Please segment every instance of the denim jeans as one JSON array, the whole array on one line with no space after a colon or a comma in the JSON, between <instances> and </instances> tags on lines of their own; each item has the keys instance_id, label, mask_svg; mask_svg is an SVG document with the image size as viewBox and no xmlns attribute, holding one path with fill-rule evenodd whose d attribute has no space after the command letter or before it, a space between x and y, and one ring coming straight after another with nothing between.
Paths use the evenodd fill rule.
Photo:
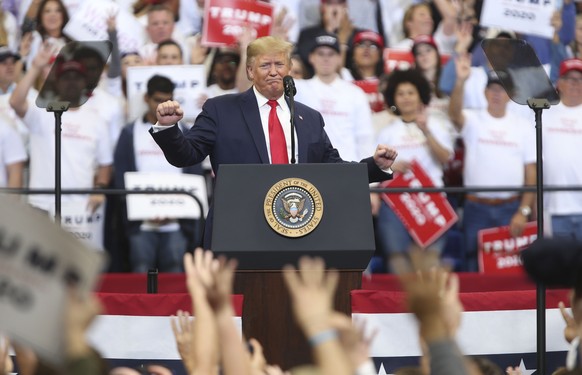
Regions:
<instances>
[{"instance_id":1,"label":"denim jeans","mask_svg":"<svg viewBox=\"0 0 582 375\"><path fill-rule=\"evenodd\" d=\"M463 213L463 228L465 236L465 248L466 252L465 261L465 271L472 272L478 272L478 266L477 254L478 247L478 231L484 229L501 226L509 225L512 217L516 212L520 204L520 200L515 200L510 202L497 205L490 205L466 200Z\"/></svg>"},{"instance_id":2,"label":"denim jeans","mask_svg":"<svg viewBox=\"0 0 582 375\"><path fill-rule=\"evenodd\" d=\"M582 214L574 214L572 215L552 215L551 220L552 236L555 237L576 239L577 240L582 241Z\"/></svg>"},{"instance_id":3,"label":"denim jeans","mask_svg":"<svg viewBox=\"0 0 582 375\"><path fill-rule=\"evenodd\" d=\"M144 273L153 268L157 268L159 272L183 272L183 256L186 250L187 240L184 234L179 230L168 232L140 231L137 233L130 235L130 261L132 272Z\"/></svg>"},{"instance_id":4,"label":"denim jeans","mask_svg":"<svg viewBox=\"0 0 582 375\"><path fill-rule=\"evenodd\" d=\"M378 215L376 223L376 234L378 238L378 242L383 254L387 256L396 253L407 253L410 246L414 241L407 229L393 210L384 202L382 202ZM446 236L443 235L427 247L435 251L440 252L444 246Z\"/></svg>"}]
</instances>

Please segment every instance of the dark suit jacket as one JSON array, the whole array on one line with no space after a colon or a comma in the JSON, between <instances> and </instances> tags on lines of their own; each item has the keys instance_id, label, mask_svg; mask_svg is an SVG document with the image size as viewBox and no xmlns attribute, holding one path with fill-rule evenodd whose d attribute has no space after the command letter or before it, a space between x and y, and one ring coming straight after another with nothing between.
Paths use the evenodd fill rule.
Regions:
<instances>
[{"instance_id":1,"label":"dark suit jacket","mask_svg":"<svg viewBox=\"0 0 582 375\"><path fill-rule=\"evenodd\" d=\"M184 135L176 126L155 133L150 130L153 137L163 151L168 161L176 167L184 167L199 163L209 154L213 170L217 173L221 164L269 164L269 158L265 137L253 88L239 94L224 95L207 100L200 114L196 119L193 127ZM297 137L298 163L337 163L344 162L337 151L332 145L324 129L324 122L320 113L296 101L294 118ZM380 171L371 157L361 161L368 165L369 182L376 182L389 179L390 175ZM209 238L212 214L212 207L209 212L205 234L205 245L210 245Z\"/></svg>"}]
</instances>

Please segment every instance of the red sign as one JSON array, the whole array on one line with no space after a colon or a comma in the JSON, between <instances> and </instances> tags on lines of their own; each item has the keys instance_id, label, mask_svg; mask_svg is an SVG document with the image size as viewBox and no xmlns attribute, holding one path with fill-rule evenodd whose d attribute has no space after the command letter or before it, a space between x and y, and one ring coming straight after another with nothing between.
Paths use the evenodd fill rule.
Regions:
<instances>
[{"instance_id":1,"label":"red sign","mask_svg":"<svg viewBox=\"0 0 582 375\"><path fill-rule=\"evenodd\" d=\"M402 70L406 70L414 67L414 56L410 50L400 49L396 49L386 48L383 53L384 65L384 72L389 73L395 69ZM450 57L449 55L441 55L441 65L444 66L448 61Z\"/></svg>"},{"instance_id":2,"label":"red sign","mask_svg":"<svg viewBox=\"0 0 582 375\"><path fill-rule=\"evenodd\" d=\"M378 87L379 81L377 78L372 80L356 80L352 82L362 89L366 93L372 112L382 112L385 108L383 95L379 92Z\"/></svg>"},{"instance_id":3,"label":"red sign","mask_svg":"<svg viewBox=\"0 0 582 375\"><path fill-rule=\"evenodd\" d=\"M413 55L410 50L400 49L396 49L386 48L383 53L384 65L384 69L386 73L391 72L396 69L401 70L411 69L414 65L414 59Z\"/></svg>"},{"instance_id":4,"label":"red sign","mask_svg":"<svg viewBox=\"0 0 582 375\"><path fill-rule=\"evenodd\" d=\"M509 226L505 226L481 230L478 232L479 260L479 268L481 273L496 274L523 273L523 269L520 254L521 251L532 243L537 237L537 222L530 222L526 224L523 234L517 237L512 237L509 231Z\"/></svg>"},{"instance_id":5,"label":"red sign","mask_svg":"<svg viewBox=\"0 0 582 375\"><path fill-rule=\"evenodd\" d=\"M416 243L422 247L426 247L436 240L458 220L457 215L444 195L440 193L421 193L382 194L382 198L392 209L398 216ZM434 186L431 179L416 161L412 161L410 170L405 173L395 173L394 178L382 184L382 187L408 187L412 188L429 187Z\"/></svg>"},{"instance_id":6,"label":"red sign","mask_svg":"<svg viewBox=\"0 0 582 375\"><path fill-rule=\"evenodd\" d=\"M202 39L202 44L208 46L214 46L218 47L235 45L239 36L245 27L250 28L254 38L257 38L270 35L273 18L273 6L266 2L251 0L206 0L205 3Z\"/></svg>"}]
</instances>

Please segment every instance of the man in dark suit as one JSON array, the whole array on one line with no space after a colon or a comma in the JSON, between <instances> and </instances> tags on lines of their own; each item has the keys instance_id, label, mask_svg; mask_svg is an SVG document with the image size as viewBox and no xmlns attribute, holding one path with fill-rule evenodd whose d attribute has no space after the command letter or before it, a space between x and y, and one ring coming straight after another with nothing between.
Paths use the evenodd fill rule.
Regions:
<instances>
[{"instance_id":1,"label":"man in dark suit","mask_svg":"<svg viewBox=\"0 0 582 375\"><path fill-rule=\"evenodd\" d=\"M247 52L247 76L253 83L253 87L244 93L220 96L206 101L192 128L184 136L175 124L184 117L184 112L177 101L168 101L160 104L157 109L158 123L149 131L162 149L168 161L177 168L199 163L209 154L213 171L217 174L220 164L250 164L289 163L291 149L290 110L284 96L283 77L289 74L293 44L271 36L257 39L248 45ZM320 113L300 103L295 103L295 130L297 142L296 158L299 163L333 163L344 162L329 140L324 128L324 123ZM395 150L384 145L378 145L373 156L360 161L367 164L370 183L390 179L392 175L390 168L397 155ZM210 244L208 225L205 235L205 245ZM285 126L278 125L279 135L272 127L274 121Z\"/></svg>"}]
</instances>

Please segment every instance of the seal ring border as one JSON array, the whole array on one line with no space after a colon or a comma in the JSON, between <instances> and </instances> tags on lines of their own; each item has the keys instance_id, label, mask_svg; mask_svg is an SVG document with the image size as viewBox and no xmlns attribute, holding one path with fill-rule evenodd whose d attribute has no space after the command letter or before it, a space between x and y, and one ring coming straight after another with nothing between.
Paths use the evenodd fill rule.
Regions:
<instances>
[{"instance_id":1,"label":"seal ring border","mask_svg":"<svg viewBox=\"0 0 582 375\"><path fill-rule=\"evenodd\" d=\"M275 183L268 191L265 197L264 204L264 215L268 225L277 233L283 236L293 238L302 237L310 233L317 228L323 215L323 200L319 191L315 186L308 181L300 178L286 178ZM310 216L310 220L304 225L299 228L290 228L280 223L274 211L274 207L277 197L279 197L281 192L294 187L305 191L312 203L313 211ZM317 221L315 225L309 225L313 220ZM320 203L316 206L316 202Z\"/></svg>"}]
</instances>

